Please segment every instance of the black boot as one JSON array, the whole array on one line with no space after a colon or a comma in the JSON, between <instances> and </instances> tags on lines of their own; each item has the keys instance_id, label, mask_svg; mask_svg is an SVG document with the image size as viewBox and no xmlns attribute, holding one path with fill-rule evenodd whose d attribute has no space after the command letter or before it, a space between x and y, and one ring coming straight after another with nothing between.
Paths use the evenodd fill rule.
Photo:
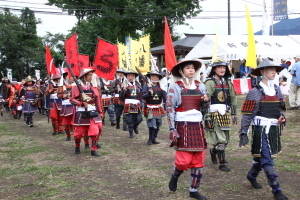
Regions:
<instances>
[{"instance_id":1,"label":"black boot","mask_svg":"<svg viewBox=\"0 0 300 200\"><path fill-rule=\"evenodd\" d=\"M282 191L278 191L274 193L274 196L275 200L286 200L289 198L283 194Z\"/></svg>"},{"instance_id":2,"label":"black boot","mask_svg":"<svg viewBox=\"0 0 300 200\"><path fill-rule=\"evenodd\" d=\"M58 132L53 131L55 132L52 132L52 134L53 136L58 134L56 133Z\"/></svg>"},{"instance_id":3,"label":"black boot","mask_svg":"<svg viewBox=\"0 0 300 200\"><path fill-rule=\"evenodd\" d=\"M204 196L202 196L198 191L196 192L190 192L190 197L196 199L201 200L205 200L208 199Z\"/></svg>"},{"instance_id":4,"label":"black boot","mask_svg":"<svg viewBox=\"0 0 300 200\"><path fill-rule=\"evenodd\" d=\"M256 178L258 177L259 173L262 169L260 163L253 163L253 164L247 175L247 178L250 182L253 188L257 189L261 189L263 187L257 182Z\"/></svg>"},{"instance_id":5,"label":"black boot","mask_svg":"<svg viewBox=\"0 0 300 200\"><path fill-rule=\"evenodd\" d=\"M154 128L149 128L149 138L147 144L148 145L152 145L153 129Z\"/></svg>"},{"instance_id":6,"label":"black boot","mask_svg":"<svg viewBox=\"0 0 300 200\"><path fill-rule=\"evenodd\" d=\"M100 155L95 151L91 151L91 156L99 157Z\"/></svg>"},{"instance_id":7,"label":"black boot","mask_svg":"<svg viewBox=\"0 0 300 200\"><path fill-rule=\"evenodd\" d=\"M66 137L66 141L71 141L71 137Z\"/></svg>"},{"instance_id":8,"label":"black boot","mask_svg":"<svg viewBox=\"0 0 300 200\"><path fill-rule=\"evenodd\" d=\"M75 147L75 154L80 154L81 152L80 151L80 147Z\"/></svg>"},{"instance_id":9,"label":"black boot","mask_svg":"<svg viewBox=\"0 0 300 200\"><path fill-rule=\"evenodd\" d=\"M89 144L85 144L85 149L89 149L90 148Z\"/></svg>"},{"instance_id":10,"label":"black boot","mask_svg":"<svg viewBox=\"0 0 300 200\"><path fill-rule=\"evenodd\" d=\"M27 126L30 126L30 118L28 113L26 116L26 121L25 122Z\"/></svg>"},{"instance_id":11,"label":"black boot","mask_svg":"<svg viewBox=\"0 0 300 200\"><path fill-rule=\"evenodd\" d=\"M158 128L153 130L153 135L152 144L161 144L156 140L159 130Z\"/></svg>"},{"instance_id":12,"label":"black boot","mask_svg":"<svg viewBox=\"0 0 300 200\"><path fill-rule=\"evenodd\" d=\"M217 164L217 156L215 152L215 149L213 148L210 149L211 160L213 164Z\"/></svg>"},{"instance_id":13,"label":"black boot","mask_svg":"<svg viewBox=\"0 0 300 200\"><path fill-rule=\"evenodd\" d=\"M177 190L177 186L178 178L180 177L176 177L172 174L171 178L169 182L169 190L174 192Z\"/></svg>"},{"instance_id":14,"label":"black boot","mask_svg":"<svg viewBox=\"0 0 300 200\"><path fill-rule=\"evenodd\" d=\"M133 131L130 131L129 129L129 138L134 138Z\"/></svg>"},{"instance_id":15,"label":"black boot","mask_svg":"<svg viewBox=\"0 0 300 200\"><path fill-rule=\"evenodd\" d=\"M135 125L133 129L135 134L139 134L139 132L136 126Z\"/></svg>"},{"instance_id":16,"label":"black boot","mask_svg":"<svg viewBox=\"0 0 300 200\"><path fill-rule=\"evenodd\" d=\"M116 129L120 129L120 118L117 118L116 121Z\"/></svg>"},{"instance_id":17,"label":"black boot","mask_svg":"<svg viewBox=\"0 0 300 200\"><path fill-rule=\"evenodd\" d=\"M248 174L247 177L247 178L251 184L253 188L257 189L261 189L262 187L257 181L257 180L250 177L249 176Z\"/></svg>"},{"instance_id":18,"label":"black boot","mask_svg":"<svg viewBox=\"0 0 300 200\"><path fill-rule=\"evenodd\" d=\"M225 151L223 150L219 150L218 149L217 154L219 161L220 165L219 166L219 170L227 172L231 171L230 170L230 169L227 165L227 163L225 159Z\"/></svg>"},{"instance_id":19,"label":"black boot","mask_svg":"<svg viewBox=\"0 0 300 200\"><path fill-rule=\"evenodd\" d=\"M17 111L18 113L18 118L20 121L22 114L22 112L21 111Z\"/></svg>"},{"instance_id":20,"label":"black boot","mask_svg":"<svg viewBox=\"0 0 300 200\"><path fill-rule=\"evenodd\" d=\"M127 119L126 118L124 119L123 117L123 131L128 131Z\"/></svg>"},{"instance_id":21,"label":"black boot","mask_svg":"<svg viewBox=\"0 0 300 200\"><path fill-rule=\"evenodd\" d=\"M33 113L30 113L29 116L29 121L30 127L33 127L33 117L32 119Z\"/></svg>"}]
</instances>

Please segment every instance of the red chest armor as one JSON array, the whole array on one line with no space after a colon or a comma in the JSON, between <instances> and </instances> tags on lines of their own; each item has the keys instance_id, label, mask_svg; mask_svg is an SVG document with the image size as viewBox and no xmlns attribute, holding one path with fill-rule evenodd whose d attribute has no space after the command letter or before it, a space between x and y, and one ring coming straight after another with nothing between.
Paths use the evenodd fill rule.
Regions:
<instances>
[{"instance_id":1,"label":"red chest armor","mask_svg":"<svg viewBox=\"0 0 300 200\"><path fill-rule=\"evenodd\" d=\"M196 89L186 89L184 85L181 81L177 81L179 82L175 82L182 88L181 94L181 98L182 102L180 106L174 110L178 111L176 112L181 112L190 110L195 109L199 111L200 111L201 105L202 104L201 97L202 94L199 88L200 83L197 81L195 81L196 87Z\"/></svg>"}]
</instances>

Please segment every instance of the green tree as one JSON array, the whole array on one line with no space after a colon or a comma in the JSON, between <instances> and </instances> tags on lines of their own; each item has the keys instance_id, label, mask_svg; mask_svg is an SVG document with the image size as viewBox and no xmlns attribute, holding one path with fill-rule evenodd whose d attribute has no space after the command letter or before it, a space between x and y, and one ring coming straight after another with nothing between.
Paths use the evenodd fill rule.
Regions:
<instances>
[{"instance_id":1,"label":"green tree","mask_svg":"<svg viewBox=\"0 0 300 200\"><path fill-rule=\"evenodd\" d=\"M150 34L151 38L151 47L163 44L163 17L167 16L170 28L176 25L184 24L185 19L195 16L200 12L199 0L126 0L92 0L82 1L56 0L48 0L50 5L55 5L76 16L79 21L72 31L78 33L79 37L79 51L91 55L95 47L94 44L82 43L85 42L95 43L96 37L101 37L112 42L116 42L117 39L123 43L125 37L130 35L131 37L136 38L143 34ZM179 38L174 33L174 39Z\"/></svg>"},{"instance_id":2,"label":"green tree","mask_svg":"<svg viewBox=\"0 0 300 200\"><path fill-rule=\"evenodd\" d=\"M19 80L25 76L30 75L34 75L34 69L44 70L44 57L42 41L36 34L36 26L40 21L35 19L34 13L30 9L26 8L22 10L21 16L14 15L7 9L0 13L0 70L5 73L7 68L12 68L13 77L19 78Z\"/></svg>"},{"instance_id":3,"label":"green tree","mask_svg":"<svg viewBox=\"0 0 300 200\"><path fill-rule=\"evenodd\" d=\"M21 25L23 29L24 34L21 35L22 40L21 41L23 48L22 54L25 65L25 74L32 75L34 75L34 69L39 69L43 71L45 70L43 57L44 57L43 49L44 49L41 38L37 36L37 29L36 25L42 22L38 19L36 19L34 12L28 8L24 8L21 12L21 16L20 17L21 21Z\"/></svg>"},{"instance_id":4,"label":"green tree","mask_svg":"<svg viewBox=\"0 0 300 200\"><path fill-rule=\"evenodd\" d=\"M51 50L51 54L54 59L55 65L58 66L62 64L64 60L65 51L64 42L66 40L66 36L63 34L59 33L53 34L49 32L47 32L45 36L43 38L43 42L44 46L48 45L49 46Z\"/></svg>"}]
</instances>

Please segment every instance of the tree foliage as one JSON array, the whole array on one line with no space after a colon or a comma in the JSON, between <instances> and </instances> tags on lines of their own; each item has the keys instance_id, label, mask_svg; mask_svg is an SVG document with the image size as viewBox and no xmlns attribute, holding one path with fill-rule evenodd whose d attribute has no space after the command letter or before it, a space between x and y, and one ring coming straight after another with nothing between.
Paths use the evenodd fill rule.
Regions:
<instances>
[{"instance_id":1,"label":"tree foliage","mask_svg":"<svg viewBox=\"0 0 300 200\"><path fill-rule=\"evenodd\" d=\"M51 50L51 54L54 59L55 65L58 66L62 64L64 60L65 51L64 42L66 40L66 36L63 34L59 33L53 34L49 32L47 32L45 36L43 38L43 42L44 46L48 45L49 46Z\"/></svg>"},{"instance_id":2,"label":"tree foliage","mask_svg":"<svg viewBox=\"0 0 300 200\"><path fill-rule=\"evenodd\" d=\"M0 69L6 75L6 68L12 68L13 77L19 78L19 80L25 76L30 75L34 75L34 69L44 70L44 52L41 38L37 37L36 26L41 20L36 19L34 13L28 8L26 8L21 11L21 15L19 16L13 14L7 9L3 12L0 13Z\"/></svg>"},{"instance_id":3,"label":"tree foliage","mask_svg":"<svg viewBox=\"0 0 300 200\"><path fill-rule=\"evenodd\" d=\"M101 37L112 42L116 42L117 39L123 43L125 36L129 36L136 38L144 34L150 34L151 38L151 47L163 44L163 17L167 16L170 27L181 24L184 24L184 20L197 15L200 11L199 0L115 0L90 0L80 1L58 0L48 0L49 4L59 7L71 14L73 14L77 17L78 21L77 25L73 28L72 32L77 32L79 36L79 49L81 53L92 55L94 52L94 44L83 43L86 42L94 43L97 37Z\"/></svg>"}]
</instances>

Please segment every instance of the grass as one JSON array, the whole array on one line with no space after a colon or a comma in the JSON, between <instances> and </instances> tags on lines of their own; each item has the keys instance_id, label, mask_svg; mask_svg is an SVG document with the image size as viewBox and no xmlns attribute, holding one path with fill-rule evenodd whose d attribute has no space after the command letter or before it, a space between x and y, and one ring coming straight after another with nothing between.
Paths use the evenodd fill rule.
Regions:
<instances>
[{"instance_id":1,"label":"grass","mask_svg":"<svg viewBox=\"0 0 300 200\"><path fill-rule=\"evenodd\" d=\"M50 124L46 123L46 119L34 119L39 121L40 128L29 129L17 120L19 128L14 121L0 121L0 196L5 195L5 199L12 200L18 199L22 200L43 199L85 199L89 200L100 199L122 199L177 200L188 199L188 192L190 172L183 173L178 182L178 189L175 193L168 191L168 182L173 170L174 150L169 147L167 122L165 117L158 139L162 144L150 146L146 145L148 134L145 119L140 126L140 134L133 139L128 139L128 133L108 125L104 127L104 135L100 143L103 148L98 150L102 157L96 158L90 157L89 150L82 150L81 155L74 155L74 142L64 142L65 135L51 136ZM273 198L263 173L260 174L260 180L264 188L260 190L252 190L245 176L251 165L250 145L245 148L238 147L238 133L240 125L232 127L230 143L227 148L227 158L232 171L228 173L220 172L217 165L211 164L208 152L201 185L201 191L211 199L269 199ZM288 122L283 132L282 141L283 145L282 154L274 160L280 176L280 180L284 180L282 186L286 194L292 199L300 199L300 192L298 192L300 167L298 165L300 157L299 147L300 143L298 134L299 130L297 113L288 111L286 115ZM238 110L240 110L245 95L239 95L238 100ZM238 113L239 123L242 117Z\"/></svg>"}]
</instances>

